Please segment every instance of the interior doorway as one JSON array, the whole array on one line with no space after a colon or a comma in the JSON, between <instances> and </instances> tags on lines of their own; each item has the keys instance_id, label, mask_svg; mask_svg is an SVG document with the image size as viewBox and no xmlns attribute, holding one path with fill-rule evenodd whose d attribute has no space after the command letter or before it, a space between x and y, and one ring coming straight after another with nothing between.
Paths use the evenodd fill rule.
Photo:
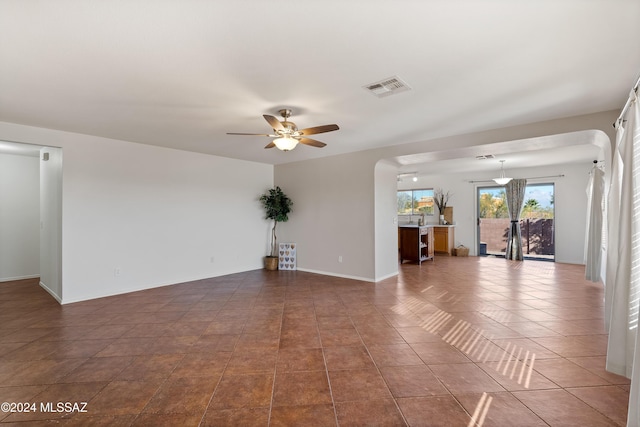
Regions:
<instances>
[{"instance_id":1,"label":"interior doorway","mask_svg":"<svg viewBox=\"0 0 640 427\"><path fill-rule=\"evenodd\" d=\"M5 215L0 224L0 232L3 238L0 259L10 258L10 269L5 263L0 263L0 282L31 278L39 278L39 284L59 302L62 303L62 148L7 141L0 141L0 155L4 155L3 172L12 172L12 176L2 176L14 193L28 192L30 205L22 203L11 206L17 215ZM0 191L0 203L13 204L15 200L8 191ZM34 218L27 221L22 220L27 216ZM20 270L16 270L16 266L25 266ZM7 251L14 251L9 258ZM26 186L26 180L34 185ZM29 159L27 163L18 159ZM15 248L27 248L22 251ZM25 246L26 239L30 243Z\"/></svg>"},{"instance_id":2,"label":"interior doorway","mask_svg":"<svg viewBox=\"0 0 640 427\"><path fill-rule=\"evenodd\" d=\"M526 185L524 206L521 213L520 220L523 252L525 259L555 261L555 216L554 183L539 183ZM493 186L483 186L477 188L477 211L478 255L483 256L505 257L510 222L504 186Z\"/></svg>"}]
</instances>

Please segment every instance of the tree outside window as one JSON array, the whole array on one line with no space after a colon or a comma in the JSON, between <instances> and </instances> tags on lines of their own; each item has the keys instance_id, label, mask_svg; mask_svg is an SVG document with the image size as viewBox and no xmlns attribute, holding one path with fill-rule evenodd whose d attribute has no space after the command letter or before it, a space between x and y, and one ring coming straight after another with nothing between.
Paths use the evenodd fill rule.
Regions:
<instances>
[{"instance_id":1,"label":"tree outside window","mask_svg":"<svg viewBox=\"0 0 640 427\"><path fill-rule=\"evenodd\" d=\"M509 218L508 209L506 201L506 193L504 189L499 189L501 190L489 192L489 191L481 193L480 198L480 218Z\"/></svg>"},{"instance_id":2,"label":"tree outside window","mask_svg":"<svg viewBox=\"0 0 640 427\"><path fill-rule=\"evenodd\" d=\"M397 214L400 215L423 215L422 214L430 216L434 215L434 210L433 189L417 189L415 190L405 190L397 192Z\"/></svg>"}]
</instances>

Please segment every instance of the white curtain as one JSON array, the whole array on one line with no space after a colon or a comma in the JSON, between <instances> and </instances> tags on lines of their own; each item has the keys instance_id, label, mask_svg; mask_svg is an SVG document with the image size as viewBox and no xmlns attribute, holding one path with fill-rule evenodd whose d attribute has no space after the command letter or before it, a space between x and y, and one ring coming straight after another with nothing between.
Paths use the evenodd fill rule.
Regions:
<instances>
[{"instance_id":1,"label":"white curtain","mask_svg":"<svg viewBox=\"0 0 640 427\"><path fill-rule=\"evenodd\" d=\"M604 172L597 167L594 166L590 176L589 184L587 190L588 201L586 242L585 247L585 275L586 279L594 282L598 282L601 276L602 242L602 233L603 215L602 208L604 181Z\"/></svg>"},{"instance_id":2,"label":"white curtain","mask_svg":"<svg viewBox=\"0 0 640 427\"><path fill-rule=\"evenodd\" d=\"M609 217L612 223L614 218L620 219L609 227L610 236L608 248L605 302L609 337L606 369L612 372L632 378L627 426L640 426L640 347L638 340L638 311L640 307L640 223L640 211L633 208L640 205L640 170L635 169L640 166L640 112L635 91L632 91L630 108L625 117L627 123L619 124L612 166L612 180L609 198ZM612 277L608 276L610 271L614 273ZM611 241L617 237L615 244Z\"/></svg>"},{"instance_id":3,"label":"white curtain","mask_svg":"<svg viewBox=\"0 0 640 427\"><path fill-rule=\"evenodd\" d=\"M526 187L526 179L514 179L505 185L506 197L507 205L511 222L507 241L506 254L506 259L511 260L523 260L523 254L521 232L519 220L521 211L523 206Z\"/></svg>"},{"instance_id":4,"label":"white curtain","mask_svg":"<svg viewBox=\"0 0 640 427\"><path fill-rule=\"evenodd\" d=\"M607 212L608 223L607 232L606 267L605 268L606 273L605 284L605 328L610 331L611 308L615 286L615 282L618 254L618 238L619 224L618 220L620 212L620 190L622 179L622 161L618 148L621 144L625 132L623 127L618 126L616 136L616 141L612 151L611 180L608 193Z\"/></svg>"}]
</instances>

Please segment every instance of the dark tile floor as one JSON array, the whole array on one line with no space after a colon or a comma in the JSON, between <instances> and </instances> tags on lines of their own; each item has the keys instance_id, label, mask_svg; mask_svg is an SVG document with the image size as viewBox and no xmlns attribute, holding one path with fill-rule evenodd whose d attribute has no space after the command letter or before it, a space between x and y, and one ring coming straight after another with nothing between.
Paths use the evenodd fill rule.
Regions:
<instances>
[{"instance_id":1,"label":"dark tile floor","mask_svg":"<svg viewBox=\"0 0 640 427\"><path fill-rule=\"evenodd\" d=\"M375 284L305 273L255 271L60 306L32 280L0 283L0 402L8 402L21 412L0 412L0 423L31 426L44 425L293 426L369 425L386 426L608 426L625 424L630 381L604 371L607 336L603 328L603 285L585 282L581 266L531 261L516 263L502 259L438 257L434 263L402 265L399 277ZM72 412L56 412L58 402L80 405Z\"/></svg>"}]
</instances>

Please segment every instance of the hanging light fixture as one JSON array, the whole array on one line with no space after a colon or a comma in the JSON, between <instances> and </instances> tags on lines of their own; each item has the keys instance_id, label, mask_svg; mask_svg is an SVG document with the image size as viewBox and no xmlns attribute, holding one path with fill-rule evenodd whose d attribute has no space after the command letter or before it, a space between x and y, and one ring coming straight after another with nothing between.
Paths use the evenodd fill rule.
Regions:
<instances>
[{"instance_id":1,"label":"hanging light fixture","mask_svg":"<svg viewBox=\"0 0 640 427\"><path fill-rule=\"evenodd\" d=\"M506 177L504 169L504 164L505 160L500 160L501 164L500 178L494 178L493 181L497 183L496 184L504 186L512 180L512 178L508 177Z\"/></svg>"}]
</instances>

